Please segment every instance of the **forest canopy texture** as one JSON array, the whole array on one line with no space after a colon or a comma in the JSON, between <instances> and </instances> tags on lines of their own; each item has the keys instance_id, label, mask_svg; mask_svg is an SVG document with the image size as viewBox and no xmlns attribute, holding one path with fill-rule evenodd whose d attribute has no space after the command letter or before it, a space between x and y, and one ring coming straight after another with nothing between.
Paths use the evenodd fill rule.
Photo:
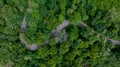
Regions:
<instances>
[{"instance_id":1,"label":"forest canopy texture","mask_svg":"<svg viewBox=\"0 0 120 67\"><path fill-rule=\"evenodd\" d=\"M0 67L8 67L6 66L13 67L120 67L120 43L116 45L114 41L112 40L115 40L120 41L120 0L0 0ZM69 21L71 25L68 26L61 30L59 34L55 37L50 39L50 35L51 31L64 22L65 20ZM33 44L41 44L46 43L48 44L41 47L35 51L31 51L26 48L21 42L21 39L25 39L28 45L30 46ZM21 26L24 18L26 18L27 25L25 33L21 33ZM83 22L87 27L83 26L83 27L76 26L80 23L78 22Z\"/></svg>"}]
</instances>

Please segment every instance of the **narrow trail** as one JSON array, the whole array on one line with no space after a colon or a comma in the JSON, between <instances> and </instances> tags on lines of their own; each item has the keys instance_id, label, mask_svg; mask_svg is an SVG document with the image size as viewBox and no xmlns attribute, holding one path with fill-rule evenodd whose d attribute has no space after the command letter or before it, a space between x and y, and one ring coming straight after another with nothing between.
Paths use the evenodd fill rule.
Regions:
<instances>
[{"instance_id":1,"label":"narrow trail","mask_svg":"<svg viewBox=\"0 0 120 67\"><path fill-rule=\"evenodd\" d=\"M25 35L24 34L26 30L27 26L26 15L23 19L23 21L21 27L21 31L19 35L19 39L20 39L22 45L26 47L25 48L31 51L35 51L44 46L45 45L49 44L49 42L47 43L45 42L41 44L33 44L31 45L27 44L26 40L24 39ZM71 23L67 20L64 21L54 29L50 32L50 38L48 39L53 38L55 38L61 31L62 30L70 25L74 25L73 24L69 24ZM112 39L103 35L103 34L97 32L93 29L83 22L79 22L77 26L76 24L76 26L80 27L78 28L85 27L92 29L90 30L94 30L94 32L95 32L101 36L101 37L105 38L106 41L107 39L107 42L112 42L113 45L120 45L120 41ZM67 32L66 34L63 35L66 36ZM63 38L65 37L61 38L61 39L65 39ZM69 38L69 35L68 36ZM67 41L67 38L66 39ZM60 42L61 42L61 41L60 40Z\"/></svg>"}]
</instances>

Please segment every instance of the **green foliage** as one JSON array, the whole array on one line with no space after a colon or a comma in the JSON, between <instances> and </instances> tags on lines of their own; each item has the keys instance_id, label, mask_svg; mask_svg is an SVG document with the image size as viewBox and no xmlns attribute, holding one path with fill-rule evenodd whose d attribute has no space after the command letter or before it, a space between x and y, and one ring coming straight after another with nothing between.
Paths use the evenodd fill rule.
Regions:
<instances>
[{"instance_id":1,"label":"green foliage","mask_svg":"<svg viewBox=\"0 0 120 67\"><path fill-rule=\"evenodd\" d=\"M118 67L120 66L119 62L120 62L120 54L119 46L115 47L116 46L113 46L111 42L108 42L97 33L100 33L104 35L113 39L120 40L120 0L71 0L23 0L0 0L0 67L6 67L6 65L10 65L12 67L107 67ZM19 39L20 29L23 19L23 18L26 14L27 28L25 33L26 34L21 37L24 39L30 44L41 44L46 41L46 42L50 43L42 47L38 50L33 52L29 51L23 46L22 45ZM49 33L65 20L69 20L73 26L70 26L64 29L67 32L68 36L67 40L61 43L59 41L61 34L55 38L49 39ZM76 25L81 21L82 21L86 23L89 27L84 27L78 28Z\"/></svg>"},{"instance_id":2,"label":"green foliage","mask_svg":"<svg viewBox=\"0 0 120 67\"><path fill-rule=\"evenodd\" d=\"M69 30L70 33L68 33L69 35L69 39L72 41L78 38L78 34L79 32L78 27L73 27L70 29ZM71 32L72 32L72 33L71 34Z\"/></svg>"}]
</instances>

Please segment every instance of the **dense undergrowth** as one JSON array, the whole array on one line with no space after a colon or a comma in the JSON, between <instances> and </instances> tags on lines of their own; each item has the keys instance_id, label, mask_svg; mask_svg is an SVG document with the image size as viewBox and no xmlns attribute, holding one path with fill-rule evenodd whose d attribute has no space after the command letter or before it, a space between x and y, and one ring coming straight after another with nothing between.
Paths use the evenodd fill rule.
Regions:
<instances>
[{"instance_id":1,"label":"dense undergrowth","mask_svg":"<svg viewBox=\"0 0 120 67\"><path fill-rule=\"evenodd\" d=\"M120 40L120 0L68 0L18 0L0 0L0 67L3 67L8 65L12 67L119 67L120 65L120 53L119 55L120 50L120 46L114 46L111 42L107 42L104 38L100 37L96 32L100 33L104 35L113 39ZM36 51L32 51L32 52L26 49L26 48L22 46L19 39L20 27L22 23L24 17L26 13L26 19L28 23L27 25L27 29L25 33L25 34L27 41L31 44L35 43L40 44L48 40L50 31L60 24L65 20L69 20L72 24L78 24L78 22L82 21L86 23L90 28L86 28L86 27L79 28L76 26L70 26L64 29L67 31L68 35L68 40L64 41L63 43L59 43L57 40L51 39L49 44L43 47Z\"/></svg>"}]
</instances>

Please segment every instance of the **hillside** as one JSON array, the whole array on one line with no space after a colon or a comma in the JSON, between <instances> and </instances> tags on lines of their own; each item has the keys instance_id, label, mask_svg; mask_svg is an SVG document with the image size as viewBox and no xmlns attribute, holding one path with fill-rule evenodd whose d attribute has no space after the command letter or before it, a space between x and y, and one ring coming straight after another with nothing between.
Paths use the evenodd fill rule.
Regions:
<instances>
[{"instance_id":1,"label":"hillside","mask_svg":"<svg viewBox=\"0 0 120 67\"><path fill-rule=\"evenodd\" d=\"M0 67L120 67L120 0L0 0Z\"/></svg>"}]
</instances>

